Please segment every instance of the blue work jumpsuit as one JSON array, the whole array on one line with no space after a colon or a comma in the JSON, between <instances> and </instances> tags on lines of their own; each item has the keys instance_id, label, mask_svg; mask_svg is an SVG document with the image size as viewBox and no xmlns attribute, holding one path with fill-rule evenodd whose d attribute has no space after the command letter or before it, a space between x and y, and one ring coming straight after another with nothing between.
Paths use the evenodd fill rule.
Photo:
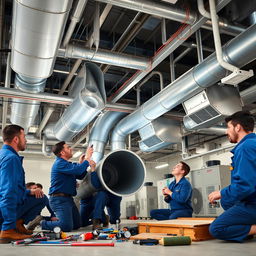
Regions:
<instances>
[{"instance_id":1,"label":"blue work jumpsuit","mask_svg":"<svg viewBox=\"0 0 256 256\"><path fill-rule=\"evenodd\" d=\"M209 232L215 237L219 239L240 242L246 239L251 227L251 225L256 224L256 136L254 133L250 133L241 140L231 152L233 154L232 159L231 184L221 190L221 204L225 212L218 217L210 226Z\"/></svg>"},{"instance_id":2,"label":"blue work jumpsuit","mask_svg":"<svg viewBox=\"0 0 256 256\"><path fill-rule=\"evenodd\" d=\"M150 214L151 218L153 218L157 220L162 220L175 219L179 217L192 217L192 213L193 211L191 201L192 193L192 189L191 185L188 180L184 177L178 182L177 184L175 180L171 183L170 184L168 188L173 192L171 197L169 195L165 197L165 201L170 204L170 209L157 209L151 210Z\"/></svg>"},{"instance_id":3,"label":"blue work jumpsuit","mask_svg":"<svg viewBox=\"0 0 256 256\"><path fill-rule=\"evenodd\" d=\"M58 219L57 221L49 221L43 220L41 223L42 228L48 230L53 230L56 226L60 227L62 231L68 232L74 229L77 229L81 227L81 221L79 212L74 202L73 198L76 194L76 179L83 179L87 173L87 169L89 165L88 160L80 164L70 162L62 158L57 157L53 165L51 172L51 185L49 190L50 200L49 198L50 206Z\"/></svg>"},{"instance_id":4,"label":"blue work jumpsuit","mask_svg":"<svg viewBox=\"0 0 256 256\"><path fill-rule=\"evenodd\" d=\"M23 219L25 224L34 219L38 215L45 206L47 202L47 197L45 196L42 198L36 198L30 195L30 190L26 190L25 185L25 175L23 167L22 168L23 157L19 156L18 154L11 146L4 144L0 152L0 226L1 230L8 230L16 228L16 221L19 219Z\"/></svg>"},{"instance_id":5,"label":"blue work jumpsuit","mask_svg":"<svg viewBox=\"0 0 256 256\"><path fill-rule=\"evenodd\" d=\"M120 208L122 197L114 195L108 191L103 189L96 172L92 172L94 173L91 173L91 180L92 184L98 191L93 195L87 198L80 201L80 211L82 223L82 226L86 226L91 224L90 219L99 219L104 223L106 220L104 209L106 206L110 219L110 223L112 224L116 224L117 219L120 223L120 217L121 213Z\"/></svg>"}]
</instances>

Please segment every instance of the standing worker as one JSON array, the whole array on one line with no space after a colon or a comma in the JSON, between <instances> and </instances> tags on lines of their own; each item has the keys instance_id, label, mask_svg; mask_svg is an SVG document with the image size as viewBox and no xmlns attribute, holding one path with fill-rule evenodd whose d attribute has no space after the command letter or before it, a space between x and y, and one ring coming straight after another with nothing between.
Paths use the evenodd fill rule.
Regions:
<instances>
[{"instance_id":1,"label":"standing worker","mask_svg":"<svg viewBox=\"0 0 256 256\"><path fill-rule=\"evenodd\" d=\"M169 203L171 209L155 209L150 211L151 218L158 220L162 220L175 219L179 217L192 217L193 209L191 205L192 189L191 185L185 177L190 171L190 167L186 163L181 161L174 167L171 173L175 177L174 181L170 183L169 188L165 187L162 192L163 193L165 202Z\"/></svg>"},{"instance_id":2,"label":"standing worker","mask_svg":"<svg viewBox=\"0 0 256 256\"><path fill-rule=\"evenodd\" d=\"M0 152L0 226L1 230L0 239L0 243L6 243L12 240L18 240L30 237L33 232L26 229L23 224L26 224L37 216L45 206L46 203L43 191L37 188L29 190L26 190L25 183L25 173L22 164L24 158L18 155L18 151L24 151L26 147L26 140L24 130L23 128L17 125L8 125L3 130L3 140L4 144Z\"/></svg>"},{"instance_id":3,"label":"standing worker","mask_svg":"<svg viewBox=\"0 0 256 256\"><path fill-rule=\"evenodd\" d=\"M53 146L53 153L57 156L55 161L52 167L51 174L51 185L49 190L50 200L50 205L55 214L58 219L57 221L50 221L42 220L37 223L33 223L33 227L40 223L42 229L49 230L53 230L56 226L60 227L62 231L68 232L74 229L77 229L81 227L81 223L80 216L79 212L74 202L73 198L76 194L76 179L83 179L87 173L87 169L90 165L93 171L95 168L95 162L91 160L91 158L93 151L93 147L87 147L86 154L81 156L78 163L69 162L73 155L71 147L64 142L66 141L62 141Z\"/></svg>"},{"instance_id":4,"label":"standing worker","mask_svg":"<svg viewBox=\"0 0 256 256\"><path fill-rule=\"evenodd\" d=\"M218 217L210 226L210 232L215 238L239 242L243 242L247 238L256 234L256 136L253 132L254 128L254 117L247 111L239 111L228 117L225 120L227 124L227 129L226 133L230 142L233 143L239 143L230 151L233 154L232 159L231 184L220 191L215 191L208 195L210 203L214 203L217 200L221 199L221 204L225 212Z\"/></svg>"}]
</instances>

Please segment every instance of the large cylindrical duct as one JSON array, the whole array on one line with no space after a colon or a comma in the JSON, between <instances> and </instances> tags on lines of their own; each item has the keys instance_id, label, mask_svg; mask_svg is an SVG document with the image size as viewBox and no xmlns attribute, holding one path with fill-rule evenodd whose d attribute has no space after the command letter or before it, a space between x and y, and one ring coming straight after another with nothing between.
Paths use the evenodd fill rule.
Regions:
<instances>
[{"instance_id":1,"label":"large cylindrical duct","mask_svg":"<svg viewBox=\"0 0 256 256\"><path fill-rule=\"evenodd\" d=\"M103 74L99 67L95 64L91 63L86 63L83 67L74 81L72 85L72 91L71 96L75 96L75 97L71 105L66 109L61 117L54 127L53 131L57 139L63 141L69 141L87 125L95 116L99 114L102 109L104 109L106 101L106 98L104 86L104 79Z\"/></svg>"},{"instance_id":2,"label":"large cylindrical duct","mask_svg":"<svg viewBox=\"0 0 256 256\"><path fill-rule=\"evenodd\" d=\"M92 158L97 164L103 158L106 144L109 138L109 135L110 131L127 113L122 112L118 112L108 111L109 112L102 113L97 119L94 123L89 137L89 145L93 145L94 152L93 153Z\"/></svg>"},{"instance_id":3,"label":"large cylindrical duct","mask_svg":"<svg viewBox=\"0 0 256 256\"><path fill-rule=\"evenodd\" d=\"M33 125L36 116L38 112L41 103L35 100L28 100L20 99L16 98L18 99L12 99L12 109L10 119L11 123L19 125L24 128L26 134L28 132L28 128ZM31 78L16 74L15 79L15 86L23 92L30 93L36 93L43 92L44 90L46 79L37 78Z\"/></svg>"},{"instance_id":4,"label":"large cylindrical duct","mask_svg":"<svg viewBox=\"0 0 256 256\"><path fill-rule=\"evenodd\" d=\"M43 0L14 0L13 5L12 36L12 44L11 67L16 73L15 86L24 92L31 92L35 93L42 92L44 89L46 78L52 74L54 64L57 53L62 37L67 18L73 2L69 0ZM29 127L33 124L35 118L38 112L39 107L39 103L34 101L20 100L13 100L11 118L12 123L20 125L27 131Z\"/></svg>"},{"instance_id":5,"label":"large cylindrical duct","mask_svg":"<svg viewBox=\"0 0 256 256\"><path fill-rule=\"evenodd\" d=\"M53 70L53 66L62 37L67 18L73 2L69 0L16 0L12 2L14 6L13 10L12 31L12 45L11 68L17 73L29 77L42 78L46 78L50 76Z\"/></svg>"},{"instance_id":6,"label":"large cylindrical duct","mask_svg":"<svg viewBox=\"0 0 256 256\"><path fill-rule=\"evenodd\" d=\"M120 196L129 196L135 193L143 186L145 178L146 172L145 166L142 160L134 153L130 151L126 150L118 150L110 153L98 164L95 173L98 177L102 186L107 190L113 194ZM88 187L88 180L84 180L80 185L78 189L78 197L82 199L86 198L91 193L97 191L94 186L90 183Z\"/></svg>"},{"instance_id":7,"label":"large cylindrical duct","mask_svg":"<svg viewBox=\"0 0 256 256\"><path fill-rule=\"evenodd\" d=\"M215 54L212 54L202 62L184 74L146 102L139 108L131 114L120 121L112 133L112 150L121 149L125 148L125 139L127 135L143 127L152 121L201 91L221 80L226 74L226 70L219 65ZM242 67L256 58L256 25L253 25L244 32L232 40L223 47L223 59L238 67Z\"/></svg>"}]
</instances>

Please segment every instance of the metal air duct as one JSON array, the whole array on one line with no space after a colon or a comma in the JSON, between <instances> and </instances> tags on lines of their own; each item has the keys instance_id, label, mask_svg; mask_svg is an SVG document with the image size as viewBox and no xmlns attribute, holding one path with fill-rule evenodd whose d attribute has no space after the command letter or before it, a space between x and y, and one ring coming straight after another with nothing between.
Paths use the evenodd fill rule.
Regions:
<instances>
[{"instance_id":1,"label":"metal air duct","mask_svg":"<svg viewBox=\"0 0 256 256\"><path fill-rule=\"evenodd\" d=\"M215 54L212 54L201 63L188 71L149 100L131 114L120 121L112 133L112 143L111 141L112 150L121 149L125 148L125 139L127 135L143 127L149 123L196 94L216 83L226 75L226 70L221 67L218 62ZM253 25L244 32L232 40L223 47L223 58L237 66L241 67L256 59L256 25Z\"/></svg>"},{"instance_id":2,"label":"metal air duct","mask_svg":"<svg viewBox=\"0 0 256 256\"><path fill-rule=\"evenodd\" d=\"M54 127L53 131L57 139L63 141L69 141L87 125L95 116L99 114L102 109L104 109L106 101L106 98L104 86L104 79L103 74L99 67L95 64L91 63L86 63L82 68L78 75L75 79L72 85L70 96L75 97L71 105L66 109L61 117Z\"/></svg>"},{"instance_id":3,"label":"metal air duct","mask_svg":"<svg viewBox=\"0 0 256 256\"><path fill-rule=\"evenodd\" d=\"M216 85L210 87L189 99L184 102L183 105L187 115L183 117L184 127L189 130L196 129L206 128L211 126L221 121L226 117L238 111L242 111L242 104L239 92L235 87L230 85L220 86L216 84Z\"/></svg>"},{"instance_id":4,"label":"metal air duct","mask_svg":"<svg viewBox=\"0 0 256 256\"><path fill-rule=\"evenodd\" d=\"M110 192L118 196L129 196L135 193L143 186L145 178L146 172L145 166L141 159L134 153L130 151L126 150L119 150L110 153L99 163L95 171L94 175L97 174L100 182L103 187ZM94 187L95 192L95 186L84 186L82 181L79 187L77 195L82 199L88 197Z\"/></svg>"},{"instance_id":5,"label":"metal air duct","mask_svg":"<svg viewBox=\"0 0 256 256\"><path fill-rule=\"evenodd\" d=\"M144 152L152 152L168 146L172 144L181 142L181 131L180 122L161 117L160 117L138 130L139 134L140 134L141 140L139 143L140 150Z\"/></svg>"},{"instance_id":6,"label":"metal air duct","mask_svg":"<svg viewBox=\"0 0 256 256\"><path fill-rule=\"evenodd\" d=\"M15 86L24 92L31 92L35 93L43 91L45 86L46 78L50 76L52 72L54 63L61 40L68 15L72 5L72 1L68 0L43 0L14 0L13 5L12 36L12 44L11 67L17 73L15 81ZM23 100L13 100L11 118L12 123L19 124L27 131L32 124L38 112L39 104L33 101Z\"/></svg>"}]
</instances>

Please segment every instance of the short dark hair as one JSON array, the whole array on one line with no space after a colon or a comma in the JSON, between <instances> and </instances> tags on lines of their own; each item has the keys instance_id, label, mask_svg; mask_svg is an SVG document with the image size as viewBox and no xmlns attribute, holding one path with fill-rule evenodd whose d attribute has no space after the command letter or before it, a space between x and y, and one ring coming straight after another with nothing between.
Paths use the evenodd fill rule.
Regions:
<instances>
[{"instance_id":1,"label":"short dark hair","mask_svg":"<svg viewBox=\"0 0 256 256\"><path fill-rule=\"evenodd\" d=\"M36 183L34 182L27 182L29 183L25 183L27 184L25 185L28 190L31 186L36 185Z\"/></svg>"},{"instance_id":2,"label":"short dark hair","mask_svg":"<svg viewBox=\"0 0 256 256\"><path fill-rule=\"evenodd\" d=\"M3 141L9 143L11 143L15 136L19 136L22 129L23 130L25 129L21 127L22 126L11 124L13 125L7 125L3 130Z\"/></svg>"},{"instance_id":3,"label":"short dark hair","mask_svg":"<svg viewBox=\"0 0 256 256\"><path fill-rule=\"evenodd\" d=\"M225 121L227 124L230 120L233 126L237 126L235 125L240 124L243 128L245 132L252 132L254 129L254 125L255 121L253 115L248 111L239 111L225 118Z\"/></svg>"},{"instance_id":4,"label":"short dark hair","mask_svg":"<svg viewBox=\"0 0 256 256\"><path fill-rule=\"evenodd\" d=\"M43 189L43 188L42 184L38 183L34 184L41 189Z\"/></svg>"},{"instance_id":5,"label":"short dark hair","mask_svg":"<svg viewBox=\"0 0 256 256\"><path fill-rule=\"evenodd\" d=\"M53 146L52 151L56 156L60 157L60 153L63 149L65 143L66 145L66 142L64 141L62 141L58 143Z\"/></svg>"},{"instance_id":6,"label":"short dark hair","mask_svg":"<svg viewBox=\"0 0 256 256\"><path fill-rule=\"evenodd\" d=\"M189 165L182 161L179 162L182 164L182 170L186 171L185 172L184 176L185 176L190 172L190 168Z\"/></svg>"}]
</instances>

